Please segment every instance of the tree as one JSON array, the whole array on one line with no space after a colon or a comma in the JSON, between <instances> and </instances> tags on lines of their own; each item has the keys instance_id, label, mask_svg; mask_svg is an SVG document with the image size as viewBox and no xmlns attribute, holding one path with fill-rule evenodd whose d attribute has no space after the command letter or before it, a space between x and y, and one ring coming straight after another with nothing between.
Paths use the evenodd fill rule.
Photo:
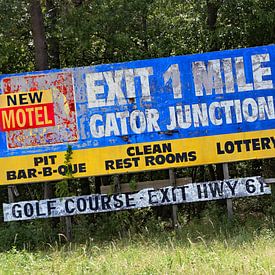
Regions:
<instances>
[{"instance_id":1,"label":"tree","mask_svg":"<svg viewBox=\"0 0 275 275\"><path fill-rule=\"evenodd\" d=\"M47 44L45 32L44 21L41 6L40 0L30 0L30 17L32 33L34 43L35 61L36 69L39 70L44 70L48 69L48 59Z\"/></svg>"}]
</instances>

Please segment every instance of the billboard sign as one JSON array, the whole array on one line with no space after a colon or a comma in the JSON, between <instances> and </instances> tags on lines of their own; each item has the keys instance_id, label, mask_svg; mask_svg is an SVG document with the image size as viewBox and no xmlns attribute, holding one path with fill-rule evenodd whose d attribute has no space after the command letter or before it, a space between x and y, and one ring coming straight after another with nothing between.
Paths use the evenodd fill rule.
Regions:
<instances>
[{"instance_id":1,"label":"billboard sign","mask_svg":"<svg viewBox=\"0 0 275 275\"><path fill-rule=\"evenodd\" d=\"M0 184L13 184L56 180L64 178L67 168L64 164L64 155L69 144L73 147L72 172L75 177L81 177L200 165L205 164L274 157L275 153L275 116L274 101L275 69L275 45L259 47L137 61L77 68L7 75L0 75L0 163L2 171L0 175Z\"/></svg>"}]
</instances>

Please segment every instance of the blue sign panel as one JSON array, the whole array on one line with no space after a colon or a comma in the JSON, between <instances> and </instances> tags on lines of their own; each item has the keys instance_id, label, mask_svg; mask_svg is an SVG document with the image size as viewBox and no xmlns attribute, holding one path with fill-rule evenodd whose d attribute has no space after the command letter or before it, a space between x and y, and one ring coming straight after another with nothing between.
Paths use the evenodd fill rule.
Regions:
<instances>
[{"instance_id":1,"label":"blue sign panel","mask_svg":"<svg viewBox=\"0 0 275 275\"><path fill-rule=\"evenodd\" d=\"M209 163L205 156L199 157L199 152L208 147L206 143L200 148L202 140L207 143L207 139L197 139L221 136L230 139L232 134L245 133L248 141L244 141L244 136L240 136L231 143L215 145L215 152L233 153L232 159L225 157L224 161L232 161L236 159L235 153L241 153L239 159L246 159L244 153L249 151L270 152L265 157L274 156L275 139L273 130L275 126L274 92L275 78L275 45L267 46L147 60L87 67L10 75L1 75L0 116L0 161L9 157L38 155L66 151L68 144L72 145L75 151L84 150L89 156L93 149L104 148L111 154L119 146L132 146L132 156L169 152L169 146L173 146L173 141L182 142L194 141L193 158L200 161L189 165ZM99 172L89 172L90 175L120 172L112 168L109 172L105 165ZM263 130L266 136L256 139L248 134ZM121 172L132 171L131 167L139 168L138 163L128 167L124 162ZM161 150L149 144L154 142L162 144ZM214 157L211 162L222 162ZM261 157L261 155L253 155L248 158ZM126 147L126 156L131 156L130 154ZM119 158L119 153L115 153L115 158ZM140 165L142 171L145 165ZM48 162L43 160L45 166ZM158 164L152 168L158 168ZM163 146L168 150L165 152Z\"/></svg>"}]
</instances>

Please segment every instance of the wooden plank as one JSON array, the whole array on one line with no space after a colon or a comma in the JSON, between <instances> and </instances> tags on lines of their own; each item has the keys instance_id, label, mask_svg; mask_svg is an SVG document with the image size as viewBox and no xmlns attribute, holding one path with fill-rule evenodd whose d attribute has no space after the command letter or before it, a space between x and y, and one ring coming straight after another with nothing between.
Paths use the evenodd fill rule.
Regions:
<instances>
[{"instance_id":1,"label":"wooden plank","mask_svg":"<svg viewBox=\"0 0 275 275\"><path fill-rule=\"evenodd\" d=\"M161 180L149 181L139 182L136 184L136 188L134 190L130 187L128 183L124 184L120 184L120 192L123 193L140 191L140 190L148 188L154 188L156 189L168 186L172 185L171 184L170 179L163 179L165 180ZM175 179L176 183L176 186L181 186L192 182L192 179L188 177L184 178L179 178ZM114 191L114 186L111 185L105 186L102 185L100 188L101 189L101 193L106 194L113 194L115 190ZM226 163L227 167L227 168L223 166L224 176L225 179L229 179L229 175L228 166ZM275 183L275 178L268 178L264 180L266 183L271 184ZM231 203L232 206L232 200L231 202L227 200L229 205L228 204L229 208Z\"/></svg>"},{"instance_id":2,"label":"wooden plank","mask_svg":"<svg viewBox=\"0 0 275 275\"><path fill-rule=\"evenodd\" d=\"M72 240L72 218L71 216L67 216L65 217L66 233L66 237L68 242L71 242Z\"/></svg>"},{"instance_id":3,"label":"wooden plank","mask_svg":"<svg viewBox=\"0 0 275 275\"><path fill-rule=\"evenodd\" d=\"M121 186L120 182L119 175L114 175L114 187L115 193L121 193Z\"/></svg>"},{"instance_id":4,"label":"wooden plank","mask_svg":"<svg viewBox=\"0 0 275 275\"><path fill-rule=\"evenodd\" d=\"M178 227L178 217L177 212L178 214L178 206L176 205L172 205L172 215L173 227L176 228ZM175 173L173 169L169 169L169 175L170 185L172 186L176 186L176 182Z\"/></svg>"},{"instance_id":5,"label":"wooden plank","mask_svg":"<svg viewBox=\"0 0 275 275\"><path fill-rule=\"evenodd\" d=\"M231 219L233 218L233 208L232 199L227 199L226 202L227 206L227 210L228 218ZM223 169L224 179L229 179L229 174L228 163L224 163L223 165Z\"/></svg>"},{"instance_id":6,"label":"wooden plank","mask_svg":"<svg viewBox=\"0 0 275 275\"><path fill-rule=\"evenodd\" d=\"M8 199L9 203L14 203L15 201L13 189L13 186L8 186Z\"/></svg>"},{"instance_id":7,"label":"wooden plank","mask_svg":"<svg viewBox=\"0 0 275 275\"><path fill-rule=\"evenodd\" d=\"M149 181L139 182L136 184L136 188L134 190L130 187L128 183L124 184L120 184L120 192L123 193L140 191L140 190L148 188L152 188L157 189L168 186L172 186L171 185L170 179L163 179L165 180L161 180ZM176 186L179 186L187 184L192 182L192 179L188 177L184 178L179 178L175 180ZM101 186L101 193L104 194L111 194L115 191L113 186L111 185L107 186Z\"/></svg>"}]
</instances>

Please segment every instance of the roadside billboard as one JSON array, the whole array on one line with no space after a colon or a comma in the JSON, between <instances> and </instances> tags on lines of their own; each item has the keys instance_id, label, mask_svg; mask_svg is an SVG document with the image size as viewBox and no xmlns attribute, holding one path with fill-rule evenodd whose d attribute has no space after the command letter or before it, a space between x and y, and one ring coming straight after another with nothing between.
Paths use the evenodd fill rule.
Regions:
<instances>
[{"instance_id":1,"label":"roadside billboard","mask_svg":"<svg viewBox=\"0 0 275 275\"><path fill-rule=\"evenodd\" d=\"M200 165L205 164L274 157L275 153L275 117L274 100L275 68L275 45L259 47L164 58L77 68L7 75L1 75L0 106L0 184L11 184L37 182L63 179L66 174L65 155L68 145L72 145L72 172L75 177L81 177Z\"/></svg>"}]
</instances>

